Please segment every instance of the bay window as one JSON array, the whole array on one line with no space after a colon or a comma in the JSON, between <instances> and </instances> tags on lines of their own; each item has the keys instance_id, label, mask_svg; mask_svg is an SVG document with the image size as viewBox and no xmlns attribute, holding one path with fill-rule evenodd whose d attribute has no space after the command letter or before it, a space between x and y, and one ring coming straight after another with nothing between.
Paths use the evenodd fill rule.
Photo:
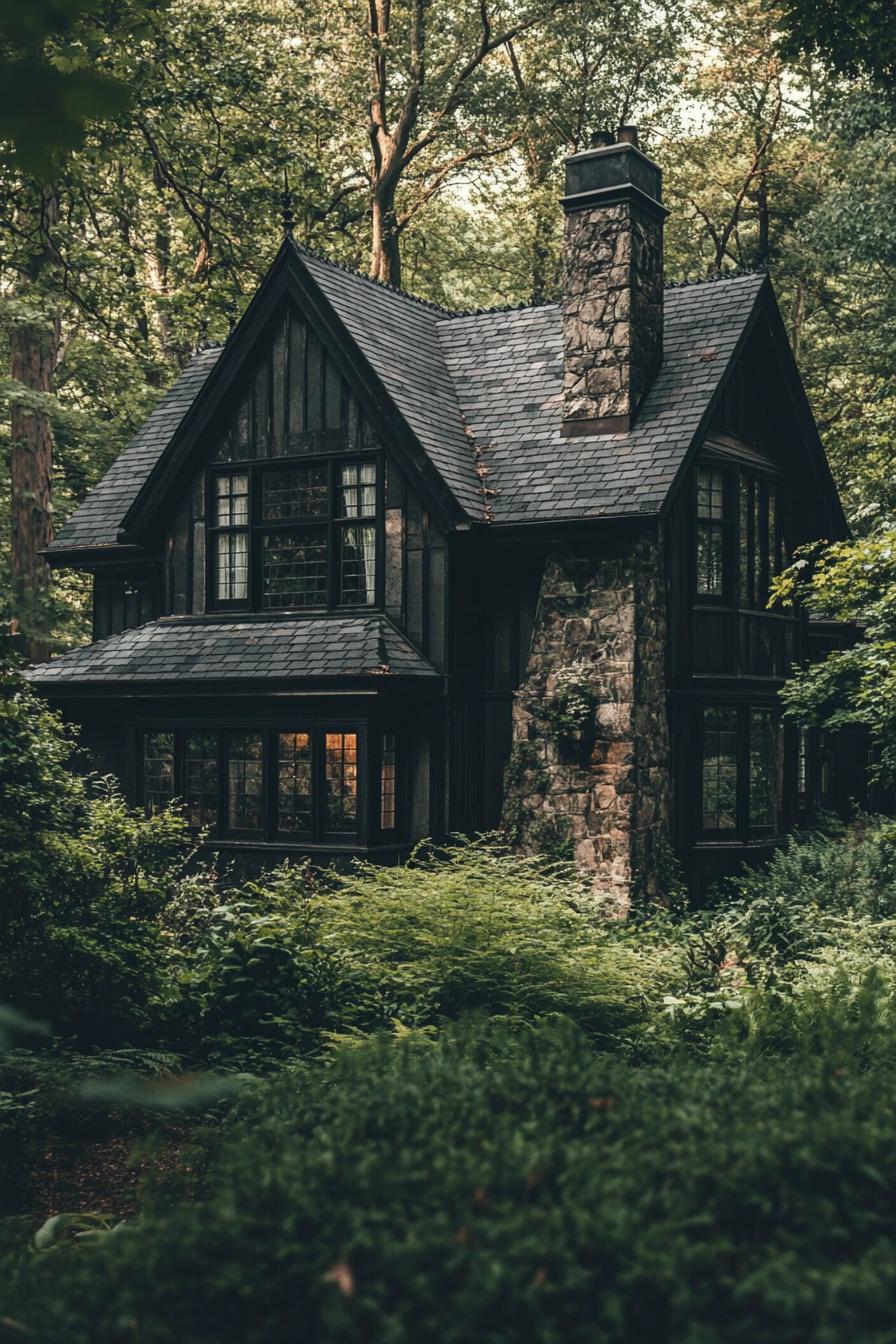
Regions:
<instances>
[{"instance_id":1,"label":"bay window","mask_svg":"<svg viewBox=\"0 0 896 1344\"><path fill-rule=\"evenodd\" d=\"M334 726L290 724L251 731L222 729L147 731L141 735L141 764L142 800L148 813L157 812L175 799L182 799L188 823L197 829L208 828L218 837L291 844L338 845L362 841L367 833L364 736L359 730ZM397 756L394 733L384 735L381 759L379 830L396 830L395 787Z\"/></svg>"},{"instance_id":2,"label":"bay window","mask_svg":"<svg viewBox=\"0 0 896 1344\"><path fill-rule=\"evenodd\" d=\"M211 473L209 496L210 543L209 606L213 609L248 609L272 611L374 606L377 602L379 497L377 464L374 460L344 462L332 459L311 464L254 463L236 470L216 469Z\"/></svg>"}]
</instances>

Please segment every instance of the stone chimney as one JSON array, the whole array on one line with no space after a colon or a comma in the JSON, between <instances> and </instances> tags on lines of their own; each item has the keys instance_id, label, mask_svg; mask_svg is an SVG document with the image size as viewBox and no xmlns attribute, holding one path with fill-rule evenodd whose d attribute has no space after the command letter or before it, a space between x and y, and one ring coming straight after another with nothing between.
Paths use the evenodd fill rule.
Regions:
<instances>
[{"instance_id":1,"label":"stone chimney","mask_svg":"<svg viewBox=\"0 0 896 1344\"><path fill-rule=\"evenodd\" d=\"M563 315L564 365L563 431L571 435L627 432L662 362L663 316L663 223L668 212L661 202L661 170L639 149L637 128L624 126L617 132L595 132L590 148L566 159L565 195L561 201L566 215Z\"/></svg>"}]
</instances>

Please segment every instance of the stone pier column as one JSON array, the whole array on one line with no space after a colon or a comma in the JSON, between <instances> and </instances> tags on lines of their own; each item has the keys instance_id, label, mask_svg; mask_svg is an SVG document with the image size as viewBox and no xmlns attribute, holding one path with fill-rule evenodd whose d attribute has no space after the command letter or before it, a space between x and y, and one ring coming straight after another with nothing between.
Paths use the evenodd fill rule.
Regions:
<instances>
[{"instance_id":1,"label":"stone pier column","mask_svg":"<svg viewBox=\"0 0 896 1344\"><path fill-rule=\"evenodd\" d=\"M592 876L595 896L607 897L620 913L655 889L656 864L669 840L670 786L665 677L666 609L662 546L658 524L642 530L601 528L593 553L559 547L547 559L526 676L514 700L513 749L507 775L505 823L528 853L544 847L544 836L565 840L579 868ZM577 742L564 739L556 732L557 706L567 701L572 688L578 709L589 706L585 727Z\"/></svg>"}]
</instances>

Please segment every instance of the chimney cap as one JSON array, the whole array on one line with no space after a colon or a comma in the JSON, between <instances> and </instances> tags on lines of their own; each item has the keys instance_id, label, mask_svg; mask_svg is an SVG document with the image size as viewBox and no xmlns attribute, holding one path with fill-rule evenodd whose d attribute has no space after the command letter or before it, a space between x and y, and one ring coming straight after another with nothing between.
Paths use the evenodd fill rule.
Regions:
<instances>
[{"instance_id":1,"label":"chimney cap","mask_svg":"<svg viewBox=\"0 0 896 1344\"><path fill-rule=\"evenodd\" d=\"M612 131L608 130L597 130L591 133L590 142L590 147L593 149L614 145L615 141L615 137Z\"/></svg>"},{"instance_id":2,"label":"chimney cap","mask_svg":"<svg viewBox=\"0 0 896 1344\"><path fill-rule=\"evenodd\" d=\"M638 127L634 125L620 125L617 132L616 139L618 143L628 143L639 149L639 134Z\"/></svg>"}]
</instances>

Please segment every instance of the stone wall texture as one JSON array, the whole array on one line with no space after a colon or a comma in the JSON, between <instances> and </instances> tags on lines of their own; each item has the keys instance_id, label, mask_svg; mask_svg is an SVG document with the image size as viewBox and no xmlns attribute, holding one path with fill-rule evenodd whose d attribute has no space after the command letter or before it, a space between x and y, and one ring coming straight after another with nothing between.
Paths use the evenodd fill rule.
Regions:
<instances>
[{"instance_id":1,"label":"stone wall texture","mask_svg":"<svg viewBox=\"0 0 896 1344\"><path fill-rule=\"evenodd\" d=\"M663 225L631 201L573 211L567 216L565 253L566 279L563 302L564 344L564 419L568 421L634 416L662 361L663 306Z\"/></svg>"},{"instance_id":2,"label":"stone wall texture","mask_svg":"<svg viewBox=\"0 0 896 1344\"><path fill-rule=\"evenodd\" d=\"M602 529L593 549L558 547L547 557L526 676L514 699L513 750L507 776L505 823L529 853L542 848L545 833L568 835L578 868L592 876L595 896L608 897L618 913L656 890L656 872L669 849L670 757L665 688L666 606L662 541L658 524L635 534L632 529ZM569 683L587 686L594 701L593 721L584 753L571 752L552 730L550 704Z\"/></svg>"}]
</instances>

